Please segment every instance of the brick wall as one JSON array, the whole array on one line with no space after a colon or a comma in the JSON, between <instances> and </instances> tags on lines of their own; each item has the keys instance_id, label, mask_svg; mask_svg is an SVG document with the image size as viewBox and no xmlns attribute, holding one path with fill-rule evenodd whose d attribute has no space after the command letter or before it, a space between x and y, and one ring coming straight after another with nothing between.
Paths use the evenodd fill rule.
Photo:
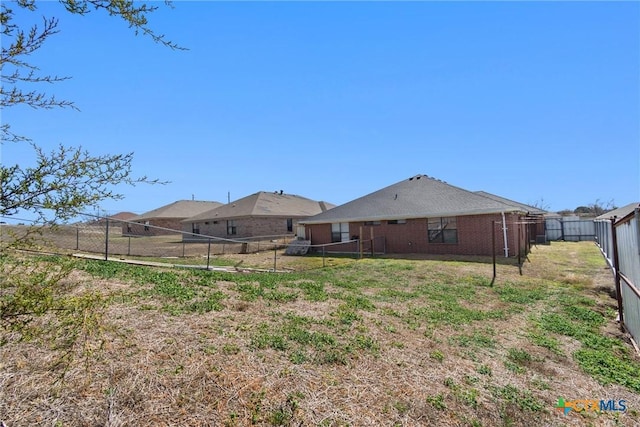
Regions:
<instances>
[{"instance_id":1,"label":"brick wall","mask_svg":"<svg viewBox=\"0 0 640 427\"><path fill-rule=\"evenodd\" d=\"M331 224L315 224L305 226L306 237L305 235L306 240L311 240L311 245L320 245L332 243L331 240ZM344 243L328 245L324 248L328 252L357 252L358 248L356 243ZM358 231L353 224L349 224L349 236L354 238ZM322 248L317 248L316 251L320 252Z\"/></svg>"},{"instance_id":2,"label":"brick wall","mask_svg":"<svg viewBox=\"0 0 640 427\"><path fill-rule=\"evenodd\" d=\"M183 218L158 218L156 219L150 219L148 230L145 230L145 226L144 222L140 223L136 222L126 223L122 223L122 231L124 235L151 236L166 235L177 234L164 230L153 227L160 227L179 231L183 228L180 222Z\"/></svg>"},{"instance_id":3,"label":"brick wall","mask_svg":"<svg viewBox=\"0 0 640 427\"><path fill-rule=\"evenodd\" d=\"M299 218L292 218L292 231L288 231L287 224L287 219L292 217L247 217L243 218L237 218L233 219L236 230L236 235L231 235L227 234L227 219L205 221L197 223L197 226L201 235L233 239L238 238L290 234L295 233ZM188 232L192 232L193 223L182 223L182 230Z\"/></svg>"},{"instance_id":4,"label":"brick wall","mask_svg":"<svg viewBox=\"0 0 640 427\"><path fill-rule=\"evenodd\" d=\"M502 227L502 217L499 213L494 215L485 215L463 216L457 217L457 232L458 242L454 244L442 243L428 243L427 219L409 219L403 224L391 224L383 220L380 225L365 225L361 222L349 223L350 236L359 236L366 240L370 239L372 230L374 237L384 236L386 253L415 253L438 254L467 255L492 255L492 221L496 221L495 231L496 251L498 256L504 256L504 241ZM515 214L506 214L508 248L510 257L517 255L518 241L523 238L518 225L519 216ZM331 224L316 224L306 226L306 238L311 240L312 245L331 243ZM349 247L342 245L341 250L357 250L356 244ZM378 242L375 250L380 250ZM327 252L332 247L327 247Z\"/></svg>"}]
</instances>

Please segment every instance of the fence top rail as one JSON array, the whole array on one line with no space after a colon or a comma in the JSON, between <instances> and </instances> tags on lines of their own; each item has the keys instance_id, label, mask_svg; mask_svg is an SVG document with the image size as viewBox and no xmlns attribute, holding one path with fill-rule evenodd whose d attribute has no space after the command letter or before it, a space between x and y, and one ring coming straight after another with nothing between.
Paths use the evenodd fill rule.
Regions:
<instances>
[{"instance_id":1,"label":"fence top rail","mask_svg":"<svg viewBox=\"0 0 640 427\"><path fill-rule=\"evenodd\" d=\"M616 227L625 223L629 222L634 219L638 217L640 221L640 208L636 208L634 211L623 217L615 219L617 218L614 217L614 224Z\"/></svg>"},{"instance_id":2,"label":"fence top rail","mask_svg":"<svg viewBox=\"0 0 640 427\"><path fill-rule=\"evenodd\" d=\"M261 236L257 236L233 239L207 235L183 231L173 230L173 231L182 235L183 236L189 236L194 238L194 240L205 241L212 241L226 243L241 243L239 244L247 243L258 242L266 240L277 240L283 238L292 238L296 235L292 234L272 235ZM147 237L145 236L139 236L142 237Z\"/></svg>"},{"instance_id":3,"label":"fence top rail","mask_svg":"<svg viewBox=\"0 0 640 427\"><path fill-rule=\"evenodd\" d=\"M620 277L627 285L632 292L639 298L640 298L640 291L630 279L624 275L625 274L620 273Z\"/></svg>"},{"instance_id":4,"label":"fence top rail","mask_svg":"<svg viewBox=\"0 0 640 427\"><path fill-rule=\"evenodd\" d=\"M319 244L307 245L311 248L322 248L332 246L337 246L352 243L362 242L364 243L373 241L370 239L351 239L351 240L340 242L335 242L323 244ZM377 236L372 240L374 241L378 239L382 239L384 237L382 236ZM295 244L295 242L292 243Z\"/></svg>"}]
</instances>

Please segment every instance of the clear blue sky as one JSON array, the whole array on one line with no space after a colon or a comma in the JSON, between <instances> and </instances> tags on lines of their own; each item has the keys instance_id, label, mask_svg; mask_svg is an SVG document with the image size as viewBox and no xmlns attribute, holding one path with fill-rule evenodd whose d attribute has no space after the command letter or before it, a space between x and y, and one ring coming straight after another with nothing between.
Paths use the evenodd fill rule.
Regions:
<instances>
[{"instance_id":1,"label":"clear blue sky","mask_svg":"<svg viewBox=\"0 0 640 427\"><path fill-rule=\"evenodd\" d=\"M122 211L144 212L180 199L227 201L228 191L234 200L261 190L285 192L341 204L421 172L469 190L483 190L528 204L543 202L551 211L613 200L619 206L640 200L640 8L639 2L175 2L173 10L165 7L150 16L150 27L190 50L173 51L135 34L123 23L96 11L85 17L70 16L57 2L38 2L38 12L25 14L25 22L37 22L42 15L60 17L60 31L29 59L44 73L74 77L68 81L44 88L59 98L73 100L82 111L15 108L2 112L2 120L43 146L80 145L97 153L135 152L134 172L172 182L163 186L122 187L126 199L101 205L110 215ZM3 164L28 164L32 158L22 146L12 144L3 146Z\"/></svg>"}]
</instances>

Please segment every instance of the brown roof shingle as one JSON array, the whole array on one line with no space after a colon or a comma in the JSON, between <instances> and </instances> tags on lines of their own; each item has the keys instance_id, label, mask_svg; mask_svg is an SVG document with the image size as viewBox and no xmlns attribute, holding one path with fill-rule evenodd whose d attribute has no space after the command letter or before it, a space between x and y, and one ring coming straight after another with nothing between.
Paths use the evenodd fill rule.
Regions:
<instances>
[{"instance_id":1,"label":"brown roof shingle","mask_svg":"<svg viewBox=\"0 0 640 427\"><path fill-rule=\"evenodd\" d=\"M262 191L253 194L227 204L223 205L188 218L185 222L189 222L227 218L281 216L305 218L318 214L329 208L335 206L328 203L316 201L296 195L266 192Z\"/></svg>"},{"instance_id":2,"label":"brown roof shingle","mask_svg":"<svg viewBox=\"0 0 640 427\"><path fill-rule=\"evenodd\" d=\"M520 203L509 203L479 194L453 186L442 181L425 175L416 175L392 185L359 198L303 221L308 224L334 222L350 222L359 221L420 218L497 213L504 212L527 212Z\"/></svg>"},{"instance_id":3,"label":"brown roof shingle","mask_svg":"<svg viewBox=\"0 0 640 427\"><path fill-rule=\"evenodd\" d=\"M180 200L172 203L144 213L132 219L135 221L162 218L187 218L217 207L222 205L221 203L213 201Z\"/></svg>"}]
</instances>

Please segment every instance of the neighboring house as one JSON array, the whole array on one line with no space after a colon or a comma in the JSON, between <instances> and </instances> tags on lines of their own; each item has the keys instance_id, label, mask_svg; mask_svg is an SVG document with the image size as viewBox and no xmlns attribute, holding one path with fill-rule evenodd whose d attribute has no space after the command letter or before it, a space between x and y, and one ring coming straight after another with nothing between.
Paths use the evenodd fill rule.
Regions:
<instances>
[{"instance_id":1,"label":"neighboring house","mask_svg":"<svg viewBox=\"0 0 640 427\"><path fill-rule=\"evenodd\" d=\"M185 235L184 239L198 239L198 235L218 237L233 239L240 238L289 234L296 234L299 220L307 218L328 210L335 205L320 201L316 201L296 195L285 194L281 191L276 193L268 192L259 192L189 218L182 221L182 230L193 235Z\"/></svg>"},{"instance_id":2,"label":"neighboring house","mask_svg":"<svg viewBox=\"0 0 640 427\"><path fill-rule=\"evenodd\" d=\"M529 233L537 228L530 225L540 223L544 211L487 193L468 191L424 175L417 175L302 221L306 230L306 239L315 245L345 242L353 239L374 240L376 249L395 254L416 253L462 255L492 255L494 238L498 256L512 256L526 252L531 241L536 238ZM358 251L357 243L343 243L335 246L326 246L325 251Z\"/></svg>"},{"instance_id":3,"label":"neighboring house","mask_svg":"<svg viewBox=\"0 0 640 427\"><path fill-rule=\"evenodd\" d=\"M172 234L172 232L164 229L177 230L181 230L181 221L187 218L215 208L222 205L220 202L188 200L180 200L137 216L131 219L127 223L123 223L123 234L145 236L161 235Z\"/></svg>"},{"instance_id":4,"label":"neighboring house","mask_svg":"<svg viewBox=\"0 0 640 427\"><path fill-rule=\"evenodd\" d=\"M625 206L608 211L603 214L596 217L594 221L609 221L615 217L616 221L626 217L640 208L640 203L634 202Z\"/></svg>"},{"instance_id":5,"label":"neighboring house","mask_svg":"<svg viewBox=\"0 0 640 427\"><path fill-rule=\"evenodd\" d=\"M124 221L128 221L137 216L137 214L130 212L120 212L116 214L108 216L109 220Z\"/></svg>"},{"instance_id":6,"label":"neighboring house","mask_svg":"<svg viewBox=\"0 0 640 427\"><path fill-rule=\"evenodd\" d=\"M613 247L612 226L624 219L628 219L629 216L634 215L637 210L640 210L640 203L634 202L625 206L608 211L601 215L597 216L594 220L596 239L595 237L596 242L601 249L610 264L614 263L613 256L614 251ZM638 274L640 277L640 270L638 270ZM640 246L640 237L638 245Z\"/></svg>"},{"instance_id":7,"label":"neighboring house","mask_svg":"<svg viewBox=\"0 0 640 427\"><path fill-rule=\"evenodd\" d=\"M101 217L93 216L93 218L98 218L87 222L87 225L98 225L105 226L107 218L111 224L119 223L115 225L118 226L120 221L128 221L137 216L137 214L130 212L120 212L113 215L109 215L105 217Z\"/></svg>"}]
</instances>

